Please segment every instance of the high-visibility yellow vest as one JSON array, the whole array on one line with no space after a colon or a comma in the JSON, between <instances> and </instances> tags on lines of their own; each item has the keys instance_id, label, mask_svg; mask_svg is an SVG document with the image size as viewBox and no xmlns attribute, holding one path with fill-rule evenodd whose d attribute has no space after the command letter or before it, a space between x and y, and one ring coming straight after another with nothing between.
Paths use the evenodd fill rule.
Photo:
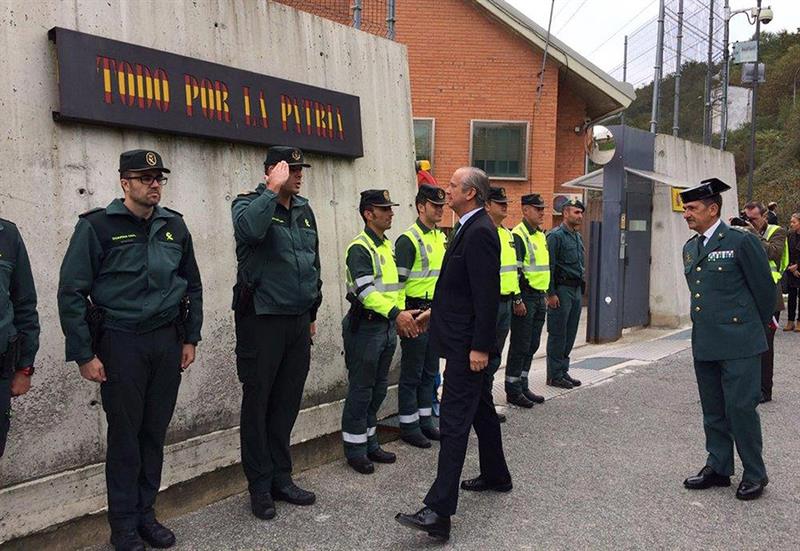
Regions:
<instances>
[{"instance_id":1,"label":"high-visibility yellow vest","mask_svg":"<svg viewBox=\"0 0 800 551\"><path fill-rule=\"evenodd\" d=\"M355 246L364 247L371 256L374 274L362 276L354 280L347 269L347 277L348 291L356 295L364 307L386 317L394 307L404 310L404 299L392 248L389 240L385 239L380 246L376 246L372 238L363 231L348 245L345 256L349 253L350 249ZM368 285L359 292L356 291L364 285Z\"/></svg>"},{"instance_id":2,"label":"high-visibility yellow vest","mask_svg":"<svg viewBox=\"0 0 800 551\"><path fill-rule=\"evenodd\" d=\"M433 300L435 286L440 272L446 247L446 237L442 231L436 228L424 233L416 223L403 233L413 243L415 250L415 256L413 265L407 275L404 291L406 297Z\"/></svg>"},{"instance_id":3,"label":"high-visibility yellow vest","mask_svg":"<svg viewBox=\"0 0 800 551\"><path fill-rule=\"evenodd\" d=\"M780 264L771 260L769 262L773 279L776 284L780 281L783 273L788 266L789 257L788 246L788 238L784 243L784 248ZM768 240L780 226L776 225L768 225L765 234L765 238Z\"/></svg>"},{"instance_id":4,"label":"high-visibility yellow vest","mask_svg":"<svg viewBox=\"0 0 800 551\"><path fill-rule=\"evenodd\" d=\"M536 290L547 291L550 281L549 252L547 246L546 238L543 231L537 231L531 235L523 221L511 231L515 234L520 236L525 246L525 255L522 264L522 268L524 276L527 281L529 286Z\"/></svg>"},{"instance_id":5,"label":"high-visibility yellow vest","mask_svg":"<svg viewBox=\"0 0 800 551\"><path fill-rule=\"evenodd\" d=\"M514 243L514 238L512 232L503 226L497 226L500 243L500 293L505 296L511 294L515 295L520 293L518 274L518 265Z\"/></svg>"}]
</instances>

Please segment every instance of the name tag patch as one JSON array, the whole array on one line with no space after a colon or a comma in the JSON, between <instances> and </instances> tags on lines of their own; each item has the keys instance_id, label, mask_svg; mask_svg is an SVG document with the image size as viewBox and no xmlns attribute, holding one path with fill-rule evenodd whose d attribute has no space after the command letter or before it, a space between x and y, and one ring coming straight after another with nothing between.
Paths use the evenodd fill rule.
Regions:
<instances>
[{"instance_id":1,"label":"name tag patch","mask_svg":"<svg viewBox=\"0 0 800 551\"><path fill-rule=\"evenodd\" d=\"M735 255L735 250L721 250L719 251L714 251L710 253L707 258L709 262L714 262L716 261L733 259Z\"/></svg>"}]
</instances>

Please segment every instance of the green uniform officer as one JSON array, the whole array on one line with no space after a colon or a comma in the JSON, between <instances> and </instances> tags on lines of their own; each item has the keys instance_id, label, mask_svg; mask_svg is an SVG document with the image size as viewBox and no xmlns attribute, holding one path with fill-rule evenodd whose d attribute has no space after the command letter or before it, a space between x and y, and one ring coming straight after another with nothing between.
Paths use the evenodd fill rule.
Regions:
<instances>
[{"instance_id":1,"label":"green uniform officer","mask_svg":"<svg viewBox=\"0 0 800 551\"><path fill-rule=\"evenodd\" d=\"M573 199L564 203L561 210L563 220L561 225L549 232L546 238L550 259L550 282L547 294L547 304L548 308L547 321L548 338L547 343L547 385L570 389L582 383L569 375L570 354L575 341L581 312L585 270L583 241L578 230L582 222L584 207L581 201Z\"/></svg>"},{"instance_id":2,"label":"green uniform officer","mask_svg":"<svg viewBox=\"0 0 800 551\"><path fill-rule=\"evenodd\" d=\"M744 500L756 499L761 495L768 480L762 456L762 435L760 421L756 408L760 397L760 356L767 348L765 326L773 312L775 291L766 254L757 237L745 230L728 226L719 219L722 200L720 193L731 188L721 181L713 177L681 193L685 211L683 215L690 229L698 233L683 246L684 271L691 296L692 344L695 371L701 403L708 456L706 464L697 475L686 479L683 484L689 489L705 489L714 486L729 486L734 469L734 444L745 469L735 497Z\"/></svg>"},{"instance_id":3,"label":"green uniform officer","mask_svg":"<svg viewBox=\"0 0 800 551\"><path fill-rule=\"evenodd\" d=\"M436 225L442 220L445 198L444 191L436 186L421 184L415 200L418 216L417 221L396 240L395 247L397 269L407 308L423 310L429 308L434 296L434 290L446 249L446 236ZM428 348L428 335L426 331L413 338L401 338L401 369L398 387L398 403L401 438L413 446L421 448L431 448L431 440L439 440L440 436L432 418L432 406L435 377L439 368L439 358Z\"/></svg>"},{"instance_id":4,"label":"green uniform officer","mask_svg":"<svg viewBox=\"0 0 800 551\"><path fill-rule=\"evenodd\" d=\"M38 350L40 329L37 311L37 298L29 258L21 235L16 225L6 219L0 219L0 459L4 454L11 416L11 398L25 394L30 388L35 357Z\"/></svg>"},{"instance_id":5,"label":"green uniform officer","mask_svg":"<svg viewBox=\"0 0 800 551\"><path fill-rule=\"evenodd\" d=\"M508 403L527 408L544 401L545 398L530 391L528 380L533 358L540 344L541 334L546 318L546 306L545 297L550 281L550 259L544 231L540 227L544 217L545 203L539 194L529 194L521 197L523 220L513 230L515 246L520 267L521 305L518 315L512 318L510 345L506 371L505 389Z\"/></svg>"},{"instance_id":6,"label":"green uniform officer","mask_svg":"<svg viewBox=\"0 0 800 551\"><path fill-rule=\"evenodd\" d=\"M290 435L298 414L310 365L311 340L315 333L316 314L322 299L318 232L315 217L307 199L299 195L304 169L311 166L304 161L303 151L294 147L277 146L269 148L264 163L265 181L252 192L239 195L232 203L232 218L236 243L237 275L233 304L235 315L237 373L242 386L240 429L242 464L248 483L252 514L265 521L275 516L274 499L307 506L315 502L315 494L299 487L292 481L292 463L290 451Z\"/></svg>"},{"instance_id":7,"label":"green uniform officer","mask_svg":"<svg viewBox=\"0 0 800 551\"><path fill-rule=\"evenodd\" d=\"M404 310L404 299L391 244L384 234L391 226L394 204L387 190L368 190L361 193L359 211L365 223L365 229L355 237L346 250L346 271L350 309L343 319L342 329L349 386L342 417L342 435L347 463L360 474L371 474L374 470L373 462L392 463L396 460L395 454L381 450L377 436L377 413L387 393L389 367L397 344L397 332L411 339L420 333L413 316L416 312Z\"/></svg>"},{"instance_id":8,"label":"green uniform officer","mask_svg":"<svg viewBox=\"0 0 800 551\"><path fill-rule=\"evenodd\" d=\"M144 549L142 538L154 547L169 547L175 543L174 534L155 519L154 504L160 486L165 434L176 403L181 374L194 360L202 323L202 286L189 231L180 213L159 206L167 171L158 152L135 149L121 154L119 168L124 199L115 199L107 206L81 214L61 266L58 294L59 315L66 342L66 360L78 363L82 377L101 384L102 402L108 424L106 466L109 523L112 529L112 542L118 550Z\"/></svg>"}]
</instances>

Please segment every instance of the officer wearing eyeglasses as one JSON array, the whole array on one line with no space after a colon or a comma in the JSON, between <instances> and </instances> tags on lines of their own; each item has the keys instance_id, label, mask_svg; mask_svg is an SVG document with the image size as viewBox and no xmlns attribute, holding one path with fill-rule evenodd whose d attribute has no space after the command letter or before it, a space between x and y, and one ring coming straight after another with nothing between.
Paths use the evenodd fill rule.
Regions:
<instances>
[{"instance_id":1,"label":"officer wearing eyeglasses","mask_svg":"<svg viewBox=\"0 0 800 551\"><path fill-rule=\"evenodd\" d=\"M117 550L144 550L144 541L154 548L172 547L176 536L156 520L153 506L160 486L165 434L175 406L182 372L194 361L202 323L202 286L189 231L180 213L160 206L162 188L167 180L161 156L154 151L135 150L121 153L119 171L124 198L113 200L108 206L81 213L61 267L58 295L59 316L66 339L66 361L76 361L84 378L100 384L100 391L108 425L106 472L109 522L112 530L111 542Z\"/></svg>"}]
</instances>

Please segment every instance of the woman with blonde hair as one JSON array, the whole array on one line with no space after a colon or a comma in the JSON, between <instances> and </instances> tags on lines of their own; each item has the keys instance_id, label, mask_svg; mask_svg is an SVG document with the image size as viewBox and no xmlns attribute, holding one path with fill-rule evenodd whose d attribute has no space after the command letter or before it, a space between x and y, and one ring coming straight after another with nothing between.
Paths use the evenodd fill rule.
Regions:
<instances>
[{"instance_id":1,"label":"woman with blonde hair","mask_svg":"<svg viewBox=\"0 0 800 551\"><path fill-rule=\"evenodd\" d=\"M791 217L787 234L787 240L789 255L789 264L786 270L786 277L788 292L788 321L783 331L791 331L800 332L800 324L795 325L795 321L800 315L798 311L798 295L800 295L800 213L794 213Z\"/></svg>"}]
</instances>

